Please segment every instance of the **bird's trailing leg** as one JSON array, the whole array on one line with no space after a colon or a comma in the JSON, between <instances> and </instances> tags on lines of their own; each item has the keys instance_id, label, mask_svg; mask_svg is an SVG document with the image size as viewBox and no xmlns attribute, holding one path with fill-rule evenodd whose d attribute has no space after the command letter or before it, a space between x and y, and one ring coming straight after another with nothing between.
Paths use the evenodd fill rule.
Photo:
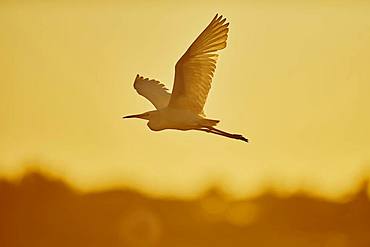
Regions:
<instances>
[{"instance_id":1,"label":"bird's trailing leg","mask_svg":"<svg viewBox=\"0 0 370 247\"><path fill-rule=\"evenodd\" d=\"M197 130L203 131L209 133L211 133L223 136L230 138L241 140L247 142L248 142L248 139L239 134L233 134L222 131L213 127L210 127L206 126L208 127L203 127Z\"/></svg>"}]
</instances>

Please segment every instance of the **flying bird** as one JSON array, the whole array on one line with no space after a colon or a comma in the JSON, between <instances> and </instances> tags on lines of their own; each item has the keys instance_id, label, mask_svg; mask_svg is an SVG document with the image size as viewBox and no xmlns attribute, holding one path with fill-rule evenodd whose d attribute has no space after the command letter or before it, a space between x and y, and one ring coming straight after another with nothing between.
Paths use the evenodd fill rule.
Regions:
<instances>
[{"instance_id":1,"label":"flying bird","mask_svg":"<svg viewBox=\"0 0 370 247\"><path fill-rule=\"evenodd\" d=\"M156 110L150 111L140 114L126 116L122 118L138 118L148 120L148 127L154 131L158 131L166 129L187 130L198 130L248 142L248 139L239 134L232 134L215 128L219 120L210 119L206 118L203 110L211 85L216 66L216 61L218 57L217 51L225 48L229 29L225 17L216 15L211 22L192 44L176 64L175 71L174 86L171 94L165 86L160 82L137 75L134 81L134 87L138 93L150 101L155 106Z\"/></svg>"}]
</instances>

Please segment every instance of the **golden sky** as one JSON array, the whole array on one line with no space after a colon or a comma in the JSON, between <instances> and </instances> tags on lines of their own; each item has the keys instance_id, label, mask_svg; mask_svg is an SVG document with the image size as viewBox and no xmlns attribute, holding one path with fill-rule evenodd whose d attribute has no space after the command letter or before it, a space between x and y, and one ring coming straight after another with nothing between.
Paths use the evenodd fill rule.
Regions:
<instances>
[{"instance_id":1,"label":"golden sky","mask_svg":"<svg viewBox=\"0 0 370 247\"><path fill-rule=\"evenodd\" d=\"M32 1L12 3L4 1L0 5L0 176L13 176L27 167L27 161L40 161L41 168L59 174L83 189L95 189L115 185L126 185L157 194L191 196L213 183L220 183L228 192L237 196L252 195L270 183L287 192L302 188L330 197L336 197L351 190L361 177L367 175L370 162L370 45L370 5L362 1L307 1L257 2L207 1L201 4L196 1L181 3L166 1L134 1L128 2L95 0L92 4L86 1L72 2ZM132 85L137 73L160 81L172 88L175 63L216 14L223 14L230 23L228 47L220 52L217 68L205 110L208 117L221 120L219 127L224 130L244 134L250 138L251 144L193 131L184 132L174 131L151 132L142 120L122 120L121 116L154 109L151 104L135 92Z\"/></svg>"}]
</instances>

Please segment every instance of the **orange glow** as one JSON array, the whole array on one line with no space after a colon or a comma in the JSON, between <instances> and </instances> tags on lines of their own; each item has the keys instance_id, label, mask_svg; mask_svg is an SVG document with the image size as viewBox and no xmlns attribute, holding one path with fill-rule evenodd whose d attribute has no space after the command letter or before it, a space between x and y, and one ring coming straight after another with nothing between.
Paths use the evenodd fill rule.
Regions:
<instances>
[{"instance_id":1,"label":"orange glow","mask_svg":"<svg viewBox=\"0 0 370 247\"><path fill-rule=\"evenodd\" d=\"M270 185L279 193L288 195L300 190L337 200L355 189L360 178L367 177L370 154L370 100L368 96L370 75L368 67L370 63L370 5L364 2L304 1L262 2L222 1L199 4L196 0L180 4L167 1L145 2L96 1L90 3L83 1L30 1L0 2L0 9L0 164L0 176L14 178L27 169L28 160L39 160L40 169L62 177L83 191L100 190L108 187L125 185L155 195L195 198L214 181L233 197L254 196ZM223 14L231 24L227 48L221 51L214 79L205 110L208 117L222 120L219 125L222 129L239 131L252 139L249 145L204 133L167 131L153 134L141 121L122 121L123 115L150 110L152 106L134 92L132 84L137 73L172 86L175 63L216 13ZM240 213L236 207L235 211L225 211L231 221ZM245 222L252 221L254 216L243 215Z\"/></svg>"},{"instance_id":2,"label":"orange glow","mask_svg":"<svg viewBox=\"0 0 370 247\"><path fill-rule=\"evenodd\" d=\"M244 246L248 244L253 246L302 247L321 246L335 247L350 246L367 247L370 240L369 230L370 204L366 191L368 187L368 181L345 202L331 202L321 198L309 196L304 193L296 193L284 198L268 191L257 197L248 199L234 200L226 197L219 190L211 190L199 197L189 200L150 197L128 189L112 189L98 192L82 193L73 189L62 181L34 172L29 172L19 182L0 180L0 237L2 246L12 247L25 246L61 246L124 246L129 247L180 246L230 246Z\"/></svg>"}]
</instances>

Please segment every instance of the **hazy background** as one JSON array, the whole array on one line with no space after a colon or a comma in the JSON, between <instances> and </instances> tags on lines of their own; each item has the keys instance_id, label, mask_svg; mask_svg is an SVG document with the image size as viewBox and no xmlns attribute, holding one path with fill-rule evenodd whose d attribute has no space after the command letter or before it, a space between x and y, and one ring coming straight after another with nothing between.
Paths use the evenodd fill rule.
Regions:
<instances>
[{"instance_id":1,"label":"hazy background","mask_svg":"<svg viewBox=\"0 0 370 247\"><path fill-rule=\"evenodd\" d=\"M363 1L222 1L189 1L185 3L165 1L0 1L0 177L15 177L28 167L33 166L62 177L79 189L92 190L124 185L155 195L193 197L212 184L218 184L229 194L240 197L254 195L269 186L273 186L281 193L289 193L301 189L333 199L338 198L353 191L362 177L369 175L370 153L370 69L370 4ZM160 81L172 88L175 63L216 14L223 14L231 24L227 48L220 52L220 57L205 111L209 117L222 120L218 127L231 132L242 133L250 138L250 144L197 132L164 131L159 133L151 132L143 121L121 120L122 115L144 112L153 108L148 101L135 93L132 84L137 73Z\"/></svg>"},{"instance_id":2,"label":"hazy background","mask_svg":"<svg viewBox=\"0 0 370 247\"><path fill-rule=\"evenodd\" d=\"M0 244L5 247L42 247L89 246L100 247L105 246L116 247L199 247L210 246L215 247L236 246L315 247L370 247L370 226L368 220L370 216L370 205L367 193L369 181L363 180L361 186L344 202L334 202L300 193L295 193L289 196L279 196L269 190L254 198L232 200L216 187L209 190L196 198L188 199L149 196L132 190L117 188L96 192L80 193L61 180L33 171L14 181L0 180Z\"/></svg>"}]
</instances>

